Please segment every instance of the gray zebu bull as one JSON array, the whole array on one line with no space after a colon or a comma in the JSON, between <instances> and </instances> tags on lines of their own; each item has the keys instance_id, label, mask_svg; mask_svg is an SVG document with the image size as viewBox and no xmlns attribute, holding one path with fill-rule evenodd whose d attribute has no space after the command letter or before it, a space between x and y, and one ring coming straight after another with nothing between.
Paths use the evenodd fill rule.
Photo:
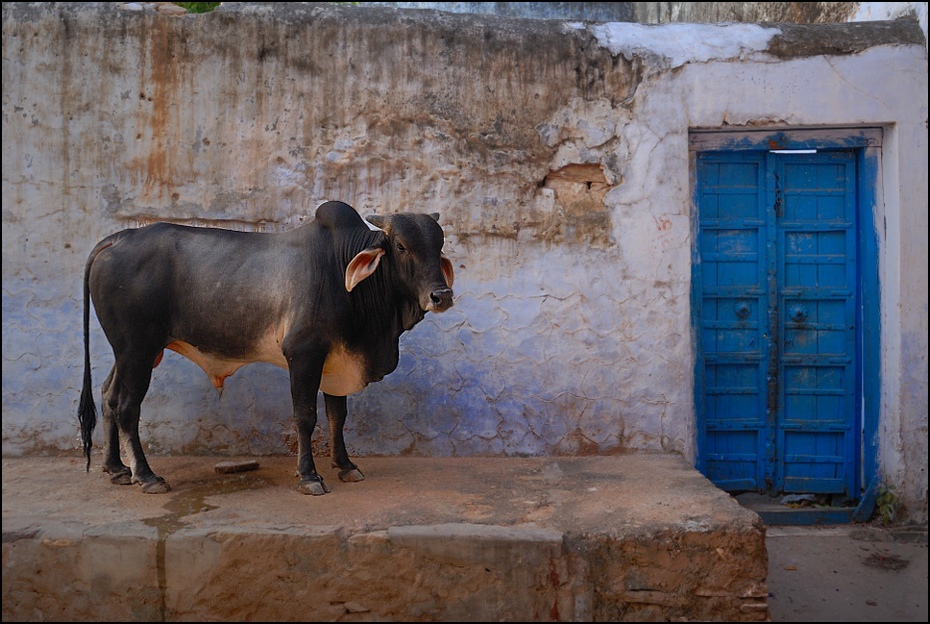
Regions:
<instances>
[{"instance_id":1,"label":"gray zebu bull","mask_svg":"<svg viewBox=\"0 0 930 624\"><path fill-rule=\"evenodd\" d=\"M317 422L317 391L323 391L331 435L333 464L343 481L358 481L365 478L348 456L342 432L347 414L346 397L395 370L398 362L398 338L431 312L442 312L453 306L453 267L441 252L444 236L436 214L403 214L369 217L367 224L351 206L340 202L326 202L318 208L314 221L286 233L253 233L161 223L122 231L103 239L90 253L84 276L85 377L78 413L88 470L96 415L91 384L89 345L89 296L115 356L115 363L103 385L104 469L115 484L139 483L145 493L169 492L168 484L151 470L144 455L139 435L140 406L166 347L199 364L217 388L240 367L252 362L269 362L288 370L298 437L298 491L316 495L331 491L315 468L310 439ZM121 436L128 456L128 468L120 459Z\"/></svg>"}]
</instances>

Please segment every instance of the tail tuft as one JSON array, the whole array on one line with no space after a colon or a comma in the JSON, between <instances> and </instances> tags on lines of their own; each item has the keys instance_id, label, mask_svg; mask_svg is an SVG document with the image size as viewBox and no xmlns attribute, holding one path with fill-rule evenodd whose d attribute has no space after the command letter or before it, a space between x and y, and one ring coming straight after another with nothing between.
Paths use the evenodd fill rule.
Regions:
<instances>
[{"instance_id":1,"label":"tail tuft","mask_svg":"<svg viewBox=\"0 0 930 624\"><path fill-rule=\"evenodd\" d=\"M88 364L85 374L85 386L82 391L78 411L78 419L80 424L83 452L86 458L86 470L88 473L91 459L92 441L92 434L96 424L97 416L96 407L94 402L90 379L89 366Z\"/></svg>"}]
</instances>

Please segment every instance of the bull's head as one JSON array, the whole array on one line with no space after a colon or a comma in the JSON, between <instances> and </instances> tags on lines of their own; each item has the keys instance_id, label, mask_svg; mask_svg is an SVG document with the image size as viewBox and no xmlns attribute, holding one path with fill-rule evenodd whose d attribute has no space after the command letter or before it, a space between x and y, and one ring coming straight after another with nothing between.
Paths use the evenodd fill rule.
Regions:
<instances>
[{"instance_id":1,"label":"bull's head","mask_svg":"<svg viewBox=\"0 0 930 624\"><path fill-rule=\"evenodd\" d=\"M442 312L452 307L454 273L452 263L441 253L445 235L438 223L439 213L421 214L404 213L395 215L372 215L365 217L368 222L383 231L387 239L385 248L373 247L360 252L350 263L346 272L346 287L349 292L361 281L372 274L385 254L390 254L394 282L403 290L406 297L417 301L422 312Z\"/></svg>"}]
</instances>

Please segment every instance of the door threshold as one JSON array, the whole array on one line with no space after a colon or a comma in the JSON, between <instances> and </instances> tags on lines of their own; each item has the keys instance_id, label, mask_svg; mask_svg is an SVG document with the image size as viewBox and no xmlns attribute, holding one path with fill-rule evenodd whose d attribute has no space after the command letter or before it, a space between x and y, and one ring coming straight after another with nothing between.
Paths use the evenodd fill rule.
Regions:
<instances>
[{"instance_id":1,"label":"door threshold","mask_svg":"<svg viewBox=\"0 0 930 624\"><path fill-rule=\"evenodd\" d=\"M733 496L741 505L757 513L767 526L808 526L849 524L857 521L857 511L860 507L856 504L836 505L829 504L826 496L810 494L770 496L766 494L744 493Z\"/></svg>"}]
</instances>

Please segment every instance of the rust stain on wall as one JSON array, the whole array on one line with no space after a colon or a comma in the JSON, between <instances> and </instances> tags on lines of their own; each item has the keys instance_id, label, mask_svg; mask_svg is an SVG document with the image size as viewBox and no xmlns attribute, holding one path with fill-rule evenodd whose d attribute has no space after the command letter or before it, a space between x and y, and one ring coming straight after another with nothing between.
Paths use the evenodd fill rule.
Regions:
<instances>
[{"instance_id":1,"label":"rust stain on wall","mask_svg":"<svg viewBox=\"0 0 930 624\"><path fill-rule=\"evenodd\" d=\"M172 50L170 31L166 18L155 17L146 21L148 28L148 37L143 39L142 78L138 95L137 131L134 140L138 152L130 165L144 181L142 191L143 201L152 201L165 189L171 188L175 173L172 169L171 148L169 138L177 133L177 128L171 128L170 113L178 93L177 78Z\"/></svg>"}]
</instances>

